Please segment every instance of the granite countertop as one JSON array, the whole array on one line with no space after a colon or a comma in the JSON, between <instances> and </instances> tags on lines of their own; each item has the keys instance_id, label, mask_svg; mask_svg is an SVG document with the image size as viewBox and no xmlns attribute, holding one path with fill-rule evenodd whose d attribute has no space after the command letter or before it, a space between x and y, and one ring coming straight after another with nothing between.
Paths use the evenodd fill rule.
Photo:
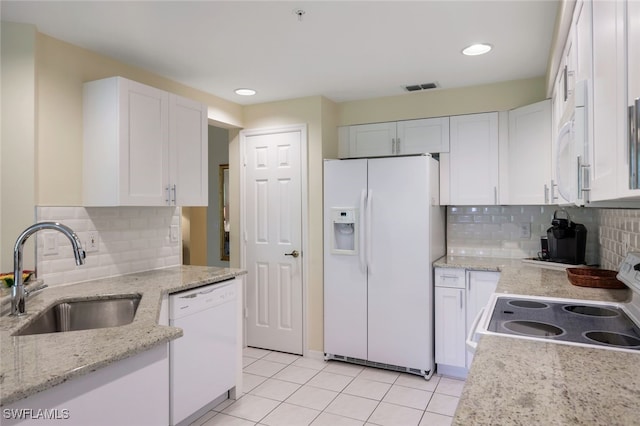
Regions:
<instances>
[{"instance_id":1,"label":"granite countertop","mask_svg":"<svg viewBox=\"0 0 640 426\"><path fill-rule=\"evenodd\" d=\"M640 353L635 353L582 347L489 335L482 335L453 421L454 425L627 425L637 423L638 409L640 402L640 376L638 372ZM609 290L572 286L566 277L566 272L539 268L510 259L472 258L440 258L433 266L501 271L497 292L502 293L627 303L631 297L631 290Z\"/></svg>"},{"instance_id":2,"label":"granite countertop","mask_svg":"<svg viewBox=\"0 0 640 426\"><path fill-rule=\"evenodd\" d=\"M68 285L48 288L27 300L27 316L18 318L6 316L7 297L2 298L3 314L0 318L0 406L6 405L79 376L182 336L181 328L158 325L162 295L173 293L232 278L247 272L239 269L190 266L177 266L169 268L138 273ZM142 295L133 323L124 326L90 330L25 336L11 336L15 331L21 328L46 308L63 300L79 300L101 298L117 295L138 293Z\"/></svg>"}]
</instances>

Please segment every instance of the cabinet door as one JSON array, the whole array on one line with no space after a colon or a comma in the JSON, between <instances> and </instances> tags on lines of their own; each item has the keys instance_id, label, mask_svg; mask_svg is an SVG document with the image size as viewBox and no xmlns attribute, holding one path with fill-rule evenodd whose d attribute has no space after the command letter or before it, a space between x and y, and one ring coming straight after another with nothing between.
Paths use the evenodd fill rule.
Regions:
<instances>
[{"instance_id":1,"label":"cabinet door","mask_svg":"<svg viewBox=\"0 0 640 426\"><path fill-rule=\"evenodd\" d=\"M396 126L394 121L389 123L381 123L350 126L349 131L349 157L364 157L389 156L395 154Z\"/></svg>"},{"instance_id":2,"label":"cabinet door","mask_svg":"<svg viewBox=\"0 0 640 426\"><path fill-rule=\"evenodd\" d=\"M509 111L508 163L505 168L507 172L508 198L504 204L545 204L549 202L549 183L551 179L551 104L550 99Z\"/></svg>"},{"instance_id":3,"label":"cabinet door","mask_svg":"<svg viewBox=\"0 0 640 426\"><path fill-rule=\"evenodd\" d=\"M466 331L464 289L440 287L435 287L435 297L434 301L435 307L435 360L437 364L444 364L450 366L465 368L466 359L465 336Z\"/></svg>"},{"instance_id":4,"label":"cabinet door","mask_svg":"<svg viewBox=\"0 0 640 426\"><path fill-rule=\"evenodd\" d=\"M172 94L170 100L170 175L168 183L170 186L171 204L182 206L208 206L208 145L207 122L207 107L201 103Z\"/></svg>"},{"instance_id":5,"label":"cabinet door","mask_svg":"<svg viewBox=\"0 0 640 426\"><path fill-rule=\"evenodd\" d=\"M638 133L640 110L640 69L640 2L636 1L627 1L627 8L627 101L625 105L628 112L628 107L635 104L635 117L628 117L627 130L629 125L634 123L636 131L635 140L631 141L632 136L630 135L624 138L626 142L623 149L626 161L622 162L620 185L623 189L622 195L640 197L640 150ZM631 175L631 168L635 168L635 176Z\"/></svg>"},{"instance_id":6,"label":"cabinet door","mask_svg":"<svg viewBox=\"0 0 640 426\"><path fill-rule=\"evenodd\" d=\"M152 87L128 80L122 79L120 87L120 150L119 154L120 184L120 205L155 206L166 205L166 189L169 168L168 159L169 152L168 145L169 128L168 113L168 93Z\"/></svg>"},{"instance_id":7,"label":"cabinet door","mask_svg":"<svg viewBox=\"0 0 640 426\"><path fill-rule=\"evenodd\" d=\"M498 137L498 113L485 113L450 117L450 161L449 165L450 183L450 201L452 205L492 205L498 203L498 170L499 166Z\"/></svg>"},{"instance_id":8,"label":"cabinet door","mask_svg":"<svg viewBox=\"0 0 640 426\"><path fill-rule=\"evenodd\" d=\"M500 275L500 272L478 271L467 271L467 298L466 321L466 333L469 332L474 320L482 308L486 307L492 294L495 292ZM467 352L467 368L470 368L473 357L473 353Z\"/></svg>"},{"instance_id":9,"label":"cabinet door","mask_svg":"<svg viewBox=\"0 0 640 426\"><path fill-rule=\"evenodd\" d=\"M622 2L608 2L596 1L592 3L593 12L593 136L590 141L589 158L591 166L591 201L611 200L617 197L617 165L618 155L625 155L621 141L626 140L625 113L623 98L624 94L624 69L625 65L624 48L624 27L621 15Z\"/></svg>"},{"instance_id":10,"label":"cabinet door","mask_svg":"<svg viewBox=\"0 0 640 426\"><path fill-rule=\"evenodd\" d=\"M442 117L438 118L401 121L397 122L397 130L396 153L405 155L412 154L449 152L449 117Z\"/></svg>"}]
</instances>

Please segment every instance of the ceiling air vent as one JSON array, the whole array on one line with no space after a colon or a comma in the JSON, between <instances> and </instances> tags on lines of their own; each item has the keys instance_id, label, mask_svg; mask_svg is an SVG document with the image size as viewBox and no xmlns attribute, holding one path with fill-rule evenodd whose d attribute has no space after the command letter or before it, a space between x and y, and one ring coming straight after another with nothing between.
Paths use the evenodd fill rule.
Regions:
<instances>
[{"instance_id":1,"label":"ceiling air vent","mask_svg":"<svg viewBox=\"0 0 640 426\"><path fill-rule=\"evenodd\" d=\"M409 85L405 86L406 91L412 92L415 91L419 91L423 90L434 89L439 87L439 85L436 81L431 83L427 83L414 85Z\"/></svg>"}]
</instances>

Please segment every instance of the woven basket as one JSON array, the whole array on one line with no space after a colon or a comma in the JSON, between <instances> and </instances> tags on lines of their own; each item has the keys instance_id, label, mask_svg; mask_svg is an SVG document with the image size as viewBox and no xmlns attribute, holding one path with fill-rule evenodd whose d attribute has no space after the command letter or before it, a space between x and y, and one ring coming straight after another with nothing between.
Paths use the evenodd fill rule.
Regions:
<instances>
[{"instance_id":1,"label":"woven basket","mask_svg":"<svg viewBox=\"0 0 640 426\"><path fill-rule=\"evenodd\" d=\"M617 273L616 271L592 268L567 268L567 275L570 282L574 285L584 287L615 289L623 289L627 288L624 283L623 283L616 278Z\"/></svg>"}]
</instances>

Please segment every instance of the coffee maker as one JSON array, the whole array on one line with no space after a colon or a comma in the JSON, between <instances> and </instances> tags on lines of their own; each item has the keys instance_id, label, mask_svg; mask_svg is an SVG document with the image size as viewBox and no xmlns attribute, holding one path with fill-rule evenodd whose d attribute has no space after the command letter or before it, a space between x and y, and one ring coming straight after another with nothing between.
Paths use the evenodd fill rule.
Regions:
<instances>
[{"instance_id":1,"label":"coffee maker","mask_svg":"<svg viewBox=\"0 0 640 426\"><path fill-rule=\"evenodd\" d=\"M584 225L572 222L567 211L563 209L555 211L551 224L552 226L547 229L547 240L549 261L576 265L585 263L585 256L587 229ZM566 218L559 218L559 213L565 214Z\"/></svg>"}]
</instances>

